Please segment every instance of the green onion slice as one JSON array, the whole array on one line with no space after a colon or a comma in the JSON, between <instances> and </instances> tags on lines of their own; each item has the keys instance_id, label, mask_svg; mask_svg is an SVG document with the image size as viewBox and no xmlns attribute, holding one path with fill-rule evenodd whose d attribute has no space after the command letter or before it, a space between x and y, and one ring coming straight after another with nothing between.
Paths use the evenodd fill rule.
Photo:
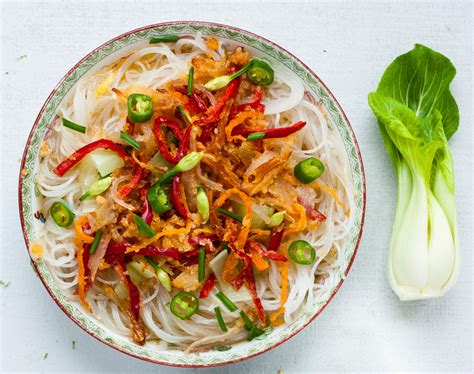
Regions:
<instances>
[{"instance_id":1,"label":"green onion slice","mask_svg":"<svg viewBox=\"0 0 474 374\"><path fill-rule=\"evenodd\" d=\"M94 237L94 239L89 250L90 254L94 254L95 253L101 239L103 234L101 230L100 230L98 231L97 231Z\"/></svg>"},{"instance_id":2,"label":"green onion slice","mask_svg":"<svg viewBox=\"0 0 474 374\"><path fill-rule=\"evenodd\" d=\"M138 228L139 232L145 235L150 238L156 235L156 232L139 216L135 215L134 218L134 220Z\"/></svg>"},{"instance_id":3,"label":"green onion slice","mask_svg":"<svg viewBox=\"0 0 474 374\"><path fill-rule=\"evenodd\" d=\"M133 138L125 132L124 131L120 131L120 138L126 142L134 148L134 149L139 150L140 150L140 143Z\"/></svg>"},{"instance_id":4,"label":"green onion slice","mask_svg":"<svg viewBox=\"0 0 474 374\"><path fill-rule=\"evenodd\" d=\"M156 36L150 38L149 42L150 44L165 43L171 43L175 42L179 40L179 36L178 35L170 34L165 34Z\"/></svg>"},{"instance_id":5,"label":"green onion slice","mask_svg":"<svg viewBox=\"0 0 474 374\"><path fill-rule=\"evenodd\" d=\"M294 174L297 179L306 184L312 182L323 174L325 168L323 164L319 159L312 157L304 160L300 162L295 166L294 170Z\"/></svg>"},{"instance_id":6,"label":"green onion slice","mask_svg":"<svg viewBox=\"0 0 474 374\"><path fill-rule=\"evenodd\" d=\"M228 330L221 313L220 307L215 307L214 310L214 312L220 328L222 332L227 332Z\"/></svg>"},{"instance_id":7,"label":"green onion slice","mask_svg":"<svg viewBox=\"0 0 474 374\"><path fill-rule=\"evenodd\" d=\"M158 279L163 287L169 292L171 292L171 281L169 275L160 267L158 265L150 256L145 256L146 261L153 267L156 272Z\"/></svg>"},{"instance_id":8,"label":"green onion slice","mask_svg":"<svg viewBox=\"0 0 474 374\"><path fill-rule=\"evenodd\" d=\"M265 132L255 132L253 133L252 133L247 136L247 140L250 141L256 141L264 138L265 136Z\"/></svg>"},{"instance_id":9,"label":"green onion slice","mask_svg":"<svg viewBox=\"0 0 474 374\"><path fill-rule=\"evenodd\" d=\"M197 190L197 209L202 218L204 224L205 223L207 222L210 216L210 210L209 203L207 195L202 187L198 187Z\"/></svg>"},{"instance_id":10,"label":"green onion slice","mask_svg":"<svg viewBox=\"0 0 474 374\"><path fill-rule=\"evenodd\" d=\"M60 227L66 227L70 226L73 222L75 215L72 211L70 207L65 203L60 201L57 201L51 206L50 210L50 214L56 224Z\"/></svg>"},{"instance_id":11,"label":"green onion slice","mask_svg":"<svg viewBox=\"0 0 474 374\"><path fill-rule=\"evenodd\" d=\"M173 314L179 318L184 320L189 318L196 313L199 307L199 299L192 294L188 292L180 292L172 298L170 305L170 309Z\"/></svg>"},{"instance_id":12,"label":"green onion slice","mask_svg":"<svg viewBox=\"0 0 474 374\"><path fill-rule=\"evenodd\" d=\"M205 277L205 254L206 256L205 246L201 246L199 250L198 257L198 278L199 282L200 282L204 281Z\"/></svg>"},{"instance_id":13,"label":"green onion slice","mask_svg":"<svg viewBox=\"0 0 474 374\"><path fill-rule=\"evenodd\" d=\"M171 182L174 176L180 172L188 171L197 166L204 156L203 152L191 152L185 156L179 161L177 165L163 175L157 183L161 185Z\"/></svg>"},{"instance_id":14,"label":"green onion slice","mask_svg":"<svg viewBox=\"0 0 474 374\"><path fill-rule=\"evenodd\" d=\"M189 71L188 77L188 81L187 92L188 96L192 96L193 90L193 82L194 72L194 68L192 65Z\"/></svg>"},{"instance_id":15,"label":"green onion slice","mask_svg":"<svg viewBox=\"0 0 474 374\"><path fill-rule=\"evenodd\" d=\"M303 265L308 265L312 264L315 260L316 256L316 252L314 248L306 241L302 240L296 240L289 246L288 253L290 257L295 263Z\"/></svg>"},{"instance_id":16,"label":"green onion slice","mask_svg":"<svg viewBox=\"0 0 474 374\"><path fill-rule=\"evenodd\" d=\"M224 293L220 292L219 291L216 295L216 296L224 305L230 312L234 312L239 309L238 308Z\"/></svg>"},{"instance_id":17,"label":"green onion slice","mask_svg":"<svg viewBox=\"0 0 474 374\"><path fill-rule=\"evenodd\" d=\"M63 117L62 120L62 122L63 126L64 126L75 131L82 133L86 133L86 127L77 124Z\"/></svg>"},{"instance_id":18,"label":"green onion slice","mask_svg":"<svg viewBox=\"0 0 474 374\"><path fill-rule=\"evenodd\" d=\"M91 184L88 191L79 198L80 201L83 201L89 197L99 195L104 192L111 186L112 182L112 178L110 175L99 179Z\"/></svg>"},{"instance_id":19,"label":"green onion slice","mask_svg":"<svg viewBox=\"0 0 474 374\"><path fill-rule=\"evenodd\" d=\"M218 208L216 209L217 213L223 214L232 218L240 222L242 222L243 218L243 216L230 211L222 208Z\"/></svg>"}]
</instances>

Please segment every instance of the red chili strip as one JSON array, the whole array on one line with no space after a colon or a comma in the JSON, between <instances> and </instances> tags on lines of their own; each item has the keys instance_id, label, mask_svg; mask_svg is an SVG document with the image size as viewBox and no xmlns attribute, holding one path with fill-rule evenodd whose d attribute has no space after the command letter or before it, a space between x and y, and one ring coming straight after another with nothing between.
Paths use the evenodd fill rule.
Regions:
<instances>
[{"instance_id":1,"label":"red chili strip","mask_svg":"<svg viewBox=\"0 0 474 374\"><path fill-rule=\"evenodd\" d=\"M180 176L176 175L173 179L170 189L170 200L178 215L185 219L189 218L188 217L188 212L181 200L180 193Z\"/></svg>"},{"instance_id":2,"label":"red chili strip","mask_svg":"<svg viewBox=\"0 0 474 374\"><path fill-rule=\"evenodd\" d=\"M250 247L257 251L264 257L266 257L275 261L280 261L287 262L288 260L286 256L278 252L271 250L265 250L259 243L252 241L248 240L247 243Z\"/></svg>"},{"instance_id":3,"label":"red chili strip","mask_svg":"<svg viewBox=\"0 0 474 374\"><path fill-rule=\"evenodd\" d=\"M284 233L282 229L280 229L280 230L272 232L269 243L267 247L267 251L271 252L272 251L276 252L278 249L280 245L282 240L283 234Z\"/></svg>"},{"instance_id":4,"label":"red chili strip","mask_svg":"<svg viewBox=\"0 0 474 374\"><path fill-rule=\"evenodd\" d=\"M88 154L98 149L109 149L115 153L125 161L134 166L134 173L130 181L126 185L121 187L119 191L119 196L124 197L131 193L141 179L144 173L143 169L129 156L121 146L108 139L101 139L86 145L75 152L63 161L52 170L57 175L61 177L84 158Z\"/></svg>"},{"instance_id":5,"label":"red chili strip","mask_svg":"<svg viewBox=\"0 0 474 374\"><path fill-rule=\"evenodd\" d=\"M121 258L115 255L112 259L112 263L113 263L122 280L127 287L129 294L130 303L131 315L135 320L138 324L140 320L140 295L138 287L134 285L129 276L127 272L125 261Z\"/></svg>"},{"instance_id":6,"label":"red chili strip","mask_svg":"<svg viewBox=\"0 0 474 374\"><path fill-rule=\"evenodd\" d=\"M141 209L141 216L144 221L149 225L151 224L153 218L153 214L150 203L149 202L147 196L147 188L143 187L140 192L143 202Z\"/></svg>"},{"instance_id":7,"label":"red chili strip","mask_svg":"<svg viewBox=\"0 0 474 374\"><path fill-rule=\"evenodd\" d=\"M168 148L168 142L166 136L166 128L169 128L176 137L181 145L183 138L183 133L180 125L175 121L169 118L158 116L154 122L153 131L158 144L159 150L162 156L169 162L173 164L177 164L180 160L179 151L179 147L176 151L176 155L172 155Z\"/></svg>"},{"instance_id":8,"label":"red chili strip","mask_svg":"<svg viewBox=\"0 0 474 374\"><path fill-rule=\"evenodd\" d=\"M205 144L211 140L211 137L214 130L217 127L217 123L210 123L203 126L202 125L202 130L201 134L198 139L201 143Z\"/></svg>"},{"instance_id":9,"label":"red chili strip","mask_svg":"<svg viewBox=\"0 0 474 374\"><path fill-rule=\"evenodd\" d=\"M200 292L199 297L200 298L207 298L215 284L216 278L215 274L213 273L211 273L205 282Z\"/></svg>"},{"instance_id":10,"label":"red chili strip","mask_svg":"<svg viewBox=\"0 0 474 374\"><path fill-rule=\"evenodd\" d=\"M310 219L319 223L321 223L325 221L327 217L317 209L315 207L308 212L308 216Z\"/></svg>"},{"instance_id":11,"label":"red chili strip","mask_svg":"<svg viewBox=\"0 0 474 374\"><path fill-rule=\"evenodd\" d=\"M130 243L121 242L123 243L110 243L107 248L106 253L107 257L111 257L119 255L131 255L152 256L161 255L172 258L178 261L182 259L182 255L177 248L172 247L166 248L154 246L147 246L138 250L137 252L126 253L127 248L131 247L133 245Z\"/></svg>"},{"instance_id":12,"label":"red chili strip","mask_svg":"<svg viewBox=\"0 0 474 374\"><path fill-rule=\"evenodd\" d=\"M195 106L199 109L199 112L196 113L199 113L206 112L208 109L208 107L204 100L197 94L195 93L193 93L190 101L194 102Z\"/></svg>"},{"instance_id":13,"label":"red chili strip","mask_svg":"<svg viewBox=\"0 0 474 374\"><path fill-rule=\"evenodd\" d=\"M294 124L293 125L281 128L274 128L258 131L236 127L232 132L232 135L240 135L246 137L251 134L257 132L265 132L263 139L277 138L281 138L286 137L302 129L307 123L303 121L299 121Z\"/></svg>"},{"instance_id":14,"label":"red chili strip","mask_svg":"<svg viewBox=\"0 0 474 374\"><path fill-rule=\"evenodd\" d=\"M83 264L84 268L85 292L89 290L92 285L90 267L89 269L90 250L91 244L84 244L84 247L82 257Z\"/></svg>"},{"instance_id":15,"label":"red chili strip","mask_svg":"<svg viewBox=\"0 0 474 374\"><path fill-rule=\"evenodd\" d=\"M255 279L253 269L250 265L249 269L246 273L245 280L248 288L252 296L255 306L257 310L257 313L262 324L263 325L265 325L265 315L263 307L257 293Z\"/></svg>"},{"instance_id":16,"label":"red chili strip","mask_svg":"<svg viewBox=\"0 0 474 374\"><path fill-rule=\"evenodd\" d=\"M226 87L225 91L217 100L215 104L210 108L207 111L204 118L199 119L196 123L199 124L205 124L218 122L220 115L225 107L228 101L235 98L238 93L240 85L240 79L236 78L229 83Z\"/></svg>"}]
</instances>

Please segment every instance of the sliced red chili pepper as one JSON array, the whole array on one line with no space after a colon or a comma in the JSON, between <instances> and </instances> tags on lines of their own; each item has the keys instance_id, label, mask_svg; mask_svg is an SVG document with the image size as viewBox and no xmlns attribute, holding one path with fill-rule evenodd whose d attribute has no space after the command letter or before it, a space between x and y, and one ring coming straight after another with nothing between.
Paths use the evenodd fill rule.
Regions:
<instances>
[{"instance_id":1,"label":"sliced red chili pepper","mask_svg":"<svg viewBox=\"0 0 474 374\"><path fill-rule=\"evenodd\" d=\"M141 209L141 216L145 222L149 225L151 224L153 218L153 214L150 203L149 202L147 196L147 188L143 187L140 192L143 203Z\"/></svg>"},{"instance_id":2,"label":"sliced red chili pepper","mask_svg":"<svg viewBox=\"0 0 474 374\"><path fill-rule=\"evenodd\" d=\"M127 255L131 255L152 256L161 255L172 258L178 261L182 259L182 256L178 249L173 247L166 248L154 246L150 245L140 249ZM130 243L123 242L121 243L110 243L107 248L106 253L107 257L111 257L119 255L125 255L127 249L133 245Z\"/></svg>"},{"instance_id":3,"label":"sliced red chili pepper","mask_svg":"<svg viewBox=\"0 0 474 374\"><path fill-rule=\"evenodd\" d=\"M90 252L90 250L91 244L84 244L83 255L82 253L82 258L84 269L85 289L85 293L89 290L92 285L92 283L90 275L91 274L89 266Z\"/></svg>"},{"instance_id":4,"label":"sliced red chili pepper","mask_svg":"<svg viewBox=\"0 0 474 374\"><path fill-rule=\"evenodd\" d=\"M199 124L205 124L218 122L220 115L225 107L228 101L235 98L238 93L240 85L240 78L236 78L227 85L225 90L223 94L219 97L214 105L210 108L207 111L204 118L199 119L196 123Z\"/></svg>"},{"instance_id":5,"label":"sliced red chili pepper","mask_svg":"<svg viewBox=\"0 0 474 374\"><path fill-rule=\"evenodd\" d=\"M213 273L211 273L205 282L200 292L199 298L207 298L215 284L216 278L215 274Z\"/></svg>"},{"instance_id":6,"label":"sliced red chili pepper","mask_svg":"<svg viewBox=\"0 0 474 374\"><path fill-rule=\"evenodd\" d=\"M179 147L176 151L176 155L172 155L167 146L168 143L165 132L166 128L170 129L176 137L181 145L183 137L183 133L180 125L175 121L169 118L160 116L156 118L154 124L153 131L158 144L159 150L162 156L169 162L173 164L177 164L180 160L179 153Z\"/></svg>"},{"instance_id":7,"label":"sliced red chili pepper","mask_svg":"<svg viewBox=\"0 0 474 374\"><path fill-rule=\"evenodd\" d=\"M273 231L270 238L269 243L267 247L267 251L272 251L276 252L278 249L280 245L282 240L283 234L284 233L282 229L275 231Z\"/></svg>"},{"instance_id":8,"label":"sliced red chili pepper","mask_svg":"<svg viewBox=\"0 0 474 374\"><path fill-rule=\"evenodd\" d=\"M194 101L195 105L199 110L200 111L196 113L201 113L207 111L208 109L208 107L204 100L197 94L195 93L193 93L191 98L193 99L190 101Z\"/></svg>"},{"instance_id":9,"label":"sliced red chili pepper","mask_svg":"<svg viewBox=\"0 0 474 374\"><path fill-rule=\"evenodd\" d=\"M185 219L189 218L188 217L188 212L181 200L180 193L180 176L176 175L173 179L170 189L170 200L178 215Z\"/></svg>"},{"instance_id":10,"label":"sliced red chili pepper","mask_svg":"<svg viewBox=\"0 0 474 374\"><path fill-rule=\"evenodd\" d=\"M108 139L101 139L86 145L75 152L53 169L54 173L61 177L84 158L88 154L98 149L109 149L115 153L125 161L133 165L134 167L134 173L130 181L119 190L119 196L124 197L132 192L142 178L144 171L125 151L121 146Z\"/></svg>"},{"instance_id":11,"label":"sliced red chili pepper","mask_svg":"<svg viewBox=\"0 0 474 374\"><path fill-rule=\"evenodd\" d=\"M57 175L61 177L74 166L78 163L88 154L98 149L108 149L116 153L120 157L126 161L130 162L133 164L135 164L134 160L129 156L121 146L108 139L101 139L86 145L75 152L62 162L53 169L53 172Z\"/></svg>"},{"instance_id":12,"label":"sliced red chili pepper","mask_svg":"<svg viewBox=\"0 0 474 374\"><path fill-rule=\"evenodd\" d=\"M233 119L239 112L244 111L248 109L253 109L262 113L264 113L265 107L261 102L261 101L263 97L263 91L259 88L257 88L254 95L253 99L250 102L237 105L234 105L231 109L229 116L229 119Z\"/></svg>"},{"instance_id":13,"label":"sliced red chili pepper","mask_svg":"<svg viewBox=\"0 0 474 374\"><path fill-rule=\"evenodd\" d=\"M260 320L263 325L265 324L265 315L263 307L257 293L256 286L255 278L253 270L254 269L250 266L249 270L247 271L246 272L245 280L248 288L251 294Z\"/></svg>"},{"instance_id":14,"label":"sliced red chili pepper","mask_svg":"<svg viewBox=\"0 0 474 374\"><path fill-rule=\"evenodd\" d=\"M317 221L315 222L321 223L325 221L327 217L317 209L315 208L312 209L311 208L308 214L308 217L312 220Z\"/></svg>"},{"instance_id":15,"label":"sliced red chili pepper","mask_svg":"<svg viewBox=\"0 0 474 374\"><path fill-rule=\"evenodd\" d=\"M299 121L294 124L293 125L281 128L274 128L258 131L237 127L232 131L232 135L240 135L246 137L251 134L257 132L264 132L265 134L262 139L279 138L286 137L302 129L307 123L303 121Z\"/></svg>"},{"instance_id":16,"label":"sliced red chili pepper","mask_svg":"<svg viewBox=\"0 0 474 374\"><path fill-rule=\"evenodd\" d=\"M138 287L134 285L129 276L127 272L125 261L121 258L115 255L112 259L112 263L119 274L122 280L127 287L129 294L130 304L131 316L135 321L136 323L140 323L140 295Z\"/></svg>"},{"instance_id":17,"label":"sliced red chili pepper","mask_svg":"<svg viewBox=\"0 0 474 374\"><path fill-rule=\"evenodd\" d=\"M211 137L214 130L217 126L217 123L210 123L203 126L202 125L202 130L201 134L198 138L198 139L201 143L205 144L211 140Z\"/></svg>"},{"instance_id":18,"label":"sliced red chili pepper","mask_svg":"<svg viewBox=\"0 0 474 374\"><path fill-rule=\"evenodd\" d=\"M189 125L191 126L187 127L179 144L178 152L179 160L187 154L189 149L190 139L191 134L193 126L194 125Z\"/></svg>"},{"instance_id":19,"label":"sliced red chili pepper","mask_svg":"<svg viewBox=\"0 0 474 374\"><path fill-rule=\"evenodd\" d=\"M255 250L264 257L277 261L280 261L287 262L288 260L286 256L278 252L271 250L265 250L259 243L252 241L248 240L250 241L247 241L247 245L248 245Z\"/></svg>"}]
</instances>

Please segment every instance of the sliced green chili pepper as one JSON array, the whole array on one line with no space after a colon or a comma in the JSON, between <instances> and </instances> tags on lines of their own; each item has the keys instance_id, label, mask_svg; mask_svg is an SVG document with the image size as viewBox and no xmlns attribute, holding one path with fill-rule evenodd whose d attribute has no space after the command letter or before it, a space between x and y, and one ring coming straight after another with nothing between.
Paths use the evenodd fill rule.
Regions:
<instances>
[{"instance_id":1,"label":"sliced green chili pepper","mask_svg":"<svg viewBox=\"0 0 474 374\"><path fill-rule=\"evenodd\" d=\"M96 232L94 239L89 250L90 254L94 254L95 253L99 243L102 237L102 231L100 230Z\"/></svg>"},{"instance_id":2,"label":"sliced green chili pepper","mask_svg":"<svg viewBox=\"0 0 474 374\"><path fill-rule=\"evenodd\" d=\"M147 95L135 93L130 95L129 95L127 103L128 105L128 117L132 122L137 123L141 123L146 121L150 119L153 113L153 103L151 97Z\"/></svg>"},{"instance_id":3,"label":"sliced green chili pepper","mask_svg":"<svg viewBox=\"0 0 474 374\"><path fill-rule=\"evenodd\" d=\"M135 215L134 218L134 220L138 228L139 232L145 235L150 238L156 235L156 232L139 216Z\"/></svg>"},{"instance_id":4,"label":"sliced green chili pepper","mask_svg":"<svg viewBox=\"0 0 474 374\"><path fill-rule=\"evenodd\" d=\"M215 307L214 310L214 312L220 328L223 332L227 332L228 330L221 313L220 307Z\"/></svg>"},{"instance_id":5,"label":"sliced green chili pepper","mask_svg":"<svg viewBox=\"0 0 474 374\"><path fill-rule=\"evenodd\" d=\"M63 117L62 120L62 122L63 126L64 126L78 132L82 133L86 133L86 127L79 125Z\"/></svg>"},{"instance_id":6,"label":"sliced green chili pepper","mask_svg":"<svg viewBox=\"0 0 474 374\"><path fill-rule=\"evenodd\" d=\"M145 256L145 258L149 264L153 267L156 272L158 279L163 287L169 292L171 292L171 281L169 275L160 267L158 265L150 256Z\"/></svg>"},{"instance_id":7,"label":"sliced green chili pepper","mask_svg":"<svg viewBox=\"0 0 474 374\"><path fill-rule=\"evenodd\" d=\"M251 66L247 72L247 76L250 81L255 84L260 85L268 85L272 83L274 79L274 72L272 68L271 68L269 64L262 60L254 59L250 62Z\"/></svg>"},{"instance_id":8,"label":"sliced green chili pepper","mask_svg":"<svg viewBox=\"0 0 474 374\"><path fill-rule=\"evenodd\" d=\"M171 209L171 203L168 195L158 182L153 185L148 189L147 196L149 202L154 212L158 214L161 214Z\"/></svg>"},{"instance_id":9,"label":"sliced green chili pepper","mask_svg":"<svg viewBox=\"0 0 474 374\"><path fill-rule=\"evenodd\" d=\"M226 75L217 77L207 82L204 86L207 89L213 91L218 90L226 86L234 79L251 69L252 65L252 61L246 65L238 71L231 75Z\"/></svg>"},{"instance_id":10,"label":"sliced green chili pepper","mask_svg":"<svg viewBox=\"0 0 474 374\"><path fill-rule=\"evenodd\" d=\"M125 141L130 145L137 150L140 150L140 143L133 138L129 135L123 131L120 131L120 138Z\"/></svg>"},{"instance_id":11,"label":"sliced green chili pepper","mask_svg":"<svg viewBox=\"0 0 474 374\"><path fill-rule=\"evenodd\" d=\"M189 318L196 313L199 307L199 299L190 293L188 292L181 292L174 296L170 304L170 309L173 314L179 318L184 320Z\"/></svg>"},{"instance_id":12,"label":"sliced green chili pepper","mask_svg":"<svg viewBox=\"0 0 474 374\"><path fill-rule=\"evenodd\" d=\"M218 213L226 215L240 222L242 222L243 218L243 216L232 212L228 210L222 208L218 208L216 209L217 213Z\"/></svg>"},{"instance_id":13,"label":"sliced green chili pepper","mask_svg":"<svg viewBox=\"0 0 474 374\"><path fill-rule=\"evenodd\" d=\"M219 291L216 295L216 296L226 307L230 312L235 312L238 308L224 293L220 292Z\"/></svg>"},{"instance_id":14,"label":"sliced green chili pepper","mask_svg":"<svg viewBox=\"0 0 474 374\"><path fill-rule=\"evenodd\" d=\"M198 278L199 282L200 282L204 281L205 277L205 255L206 253L205 246L201 246L199 250L198 257Z\"/></svg>"},{"instance_id":15,"label":"sliced green chili pepper","mask_svg":"<svg viewBox=\"0 0 474 374\"><path fill-rule=\"evenodd\" d=\"M107 176L99 179L91 184L87 192L82 195L78 200L83 201L89 197L99 195L104 192L109 188L112 183L112 178L111 176Z\"/></svg>"},{"instance_id":16,"label":"sliced green chili pepper","mask_svg":"<svg viewBox=\"0 0 474 374\"><path fill-rule=\"evenodd\" d=\"M171 43L175 42L179 40L179 36L178 35L170 34L162 34L164 35L155 36L150 38L149 42L150 44L163 43Z\"/></svg>"},{"instance_id":17,"label":"sliced green chili pepper","mask_svg":"<svg viewBox=\"0 0 474 374\"><path fill-rule=\"evenodd\" d=\"M306 184L313 181L322 175L325 169L323 163L319 159L312 157L304 160L300 162L295 166L294 170L294 174L298 180Z\"/></svg>"},{"instance_id":18,"label":"sliced green chili pepper","mask_svg":"<svg viewBox=\"0 0 474 374\"><path fill-rule=\"evenodd\" d=\"M51 216L56 224L61 227L66 227L70 226L73 222L75 215L66 203L58 201L51 206L50 211Z\"/></svg>"},{"instance_id":19,"label":"sliced green chili pepper","mask_svg":"<svg viewBox=\"0 0 474 374\"><path fill-rule=\"evenodd\" d=\"M207 222L210 216L210 210L208 198L203 188L198 186L197 191L197 209L202 218L204 224L205 223Z\"/></svg>"},{"instance_id":20,"label":"sliced green chili pepper","mask_svg":"<svg viewBox=\"0 0 474 374\"><path fill-rule=\"evenodd\" d=\"M188 171L197 166L204 156L203 152L191 152L183 157L178 163L178 164L164 174L163 175L158 182L159 185L167 184L172 180L174 176L180 172Z\"/></svg>"},{"instance_id":21,"label":"sliced green chili pepper","mask_svg":"<svg viewBox=\"0 0 474 374\"><path fill-rule=\"evenodd\" d=\"M188 96L192 96L193 90L193 84L194 68L192 65L189 71L188 77L188 81L187 92Z\"/></svg>"},{"instance_id":22,"label":"sliced green chili pepper","mask_svg":"<svg viewBox=\"0 0 474 374\"><path fill-rule=\"evenodd\" d=\"M316 252L314 248L306 241L302 240L296 240L289 246L288 253L290 257L295 263L303 265L308 265L312 264L315 260L316 256Z\"/></svg>"},{"instance_id":23,"label":"sliced green chili pepper","mask_svg":"<svg viewBox=\"0 0 474 374\"><path fill-rule=\"evenodd\" d=\"M249 134L247 137L247 141L256 141L261 139L265 136L265 132L256 132Z\"/></svg>"}]
</instances>

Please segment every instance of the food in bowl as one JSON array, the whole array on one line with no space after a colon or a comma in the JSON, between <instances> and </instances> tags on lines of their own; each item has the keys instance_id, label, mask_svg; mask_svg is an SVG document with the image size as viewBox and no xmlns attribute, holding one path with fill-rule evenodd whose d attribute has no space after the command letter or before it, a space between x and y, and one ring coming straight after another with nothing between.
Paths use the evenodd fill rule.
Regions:
<instances>
[{"instance_id":1,"label":"food in bowl","mask_svg":"<svg viewBox=\"0 0 474 374\"><path fill-rule=\"evenodd\" d=\"M149 341L164 349L178 349L187 352L200 351L215 347L222 349L237 343L258 338L275 326L293 323L324 289L333 289L340 279L342 250L349 240L355 194L349 162L339 132L328 122L326 110L306 92L299 78L263 59L254 56L243 46L228 43L215 37L203 37L199 34L184 36L161 35L137 46L92 74L80 79L61 105L40 150L40 163L35 185L40 197L40 215L44 222L30 248L33 258L44 261L63 293L119 335L127 335L140 346Z\"/></svg>"}]
</instances>

